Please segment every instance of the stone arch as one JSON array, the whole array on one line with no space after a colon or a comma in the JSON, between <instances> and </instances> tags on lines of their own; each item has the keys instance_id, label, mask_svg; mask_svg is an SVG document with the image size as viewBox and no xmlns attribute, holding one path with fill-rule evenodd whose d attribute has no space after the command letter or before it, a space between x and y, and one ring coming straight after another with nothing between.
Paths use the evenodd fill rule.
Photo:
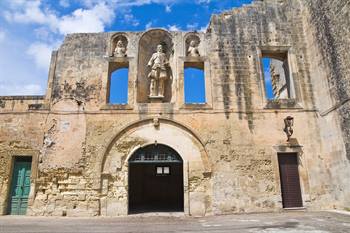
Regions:
<instances>
[{"instance_id":1,"label":"stone arch","mask_svg":"<svg viewBox=\"0 0 350 233\"><path fill-rule=\"evenodd\" d=\"M206 173L211 173L211 167L209 163L209 159L208 154L205 148L205 144L194 130L182 123L180 123L174 120L163 118L158 118L160 126L160 131L163 124L167 125L171 125L186 133L188 137L193 139L193 142L198 146L201 156ZM100 170L104 174L104 167L108 154L111 152L112 148L116 143L120 139L127 134L136 130L136 129L145 125L152 125L154 128L154 118L149 118L142 120L133 122L129 124L119 131L108 143L108 145L103 154L103 157L101 161ZM154 141L147 142L140 140L141 141L136 140L134 147L130 148L126 157L125 160L127 162L129 158L138 148L142 146L146 146L154 143ZM161 143L161 141L157 141L157 143ZM165 144L167 145L171 147L171 145Z\"/></svg>"},{"instance_id":2,"label":"stone arch","mask_svg":"<svg viewBox=\"0 0 350 233\"><path fill-rule=\"evenodd\" d=\"M158 44L162 45L169 61L170 67L168 70L168 75L170 78L167 82L165 88L165 96L163 102L170 102L172 98L172 89L173 81L172 83L173 76L172 72L174 65L174 58L173 56L174 52L172 36L168 31L161 29L152 29L142 34L139 41L138 58L138 66L137 89L137 102L141 103L145 103L149 102L148 96L149 94L149 80L147 76L150 70L147 66L147 64L152 55L156 50Z\"/></svg>"},{"instance_id":3,"label":"stone arch","mask_svg":"<svg viewBox=\"0 0 350 233\"><path fill-rule=\"evenodd\" d=\"M177 151L183 160L184 188L184 212L189 215L204 216L209 208L211 197L211 167L209 164L209 159L202 140L190 128L172 120L162 118L157 121L151 118L131 123L123 129L110 141L108 146L101 161L102 183L101 194L106 203L101 205L101 214L110 216L123 215L128 214L128 162L130 157L141 147L156 143L165 145Z\"/></svg>"}]
</instances>

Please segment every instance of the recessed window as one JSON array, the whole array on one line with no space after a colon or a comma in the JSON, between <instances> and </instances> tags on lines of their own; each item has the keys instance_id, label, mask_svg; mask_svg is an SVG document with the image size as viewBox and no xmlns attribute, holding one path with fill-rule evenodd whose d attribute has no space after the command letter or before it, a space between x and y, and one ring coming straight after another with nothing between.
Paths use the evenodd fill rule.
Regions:
<instances>
[{"instance_id":1,"label":"recessed window","mask_svg":"<svg viewBox=\"0 0 350 233\"><path fill-rule=\"evenodd\" d=\"M156 175L170 175L170 167L168 166L157 166L156 169Z\"/></svg>"},{"instance_id":2,"label":"recessed window","mask_svg":"<svg viewBox=\"0 0 350 233\"><path fill-rule=\"evenodd\" d=\"M205 82L204 67L204 63L202 62L194 63L185 63L184 72L184 89L185 103L188 104L203 104L206 102L205 91Z\"/></svg>"},{"instance_id":3,"label":"recessed window","mask_svg":"<svg viewBox=\"0 0 350 233\"><path fill-rule=\"evenodd\" d=\"M163 167L163 174L170 174L170 167Z\"/></svg>"},{"instance_id":4,"label":"recessed window","mask_svg":"<svg viewBox=\"0 0 350 233\"><path fill-rule=\"evenodd\" d=\"M112 104L127 104L128 100L128 68L119 68L117 69L111 73L110 77L109 90L109 103Z\"/></svg>"},{"instance_id":5,"label":"recessed window","mask_svg":"<svg viewBox=\"0 0 350 233\"><path fill-rule=\"evenodd\" d=\"M267 52L262 54L262 62L265 90L266 98L271 100L282 99L288 99L293 97L293 92L291 79L288 64L287 53L269 53Z\"/></svg>"}]
</instances>

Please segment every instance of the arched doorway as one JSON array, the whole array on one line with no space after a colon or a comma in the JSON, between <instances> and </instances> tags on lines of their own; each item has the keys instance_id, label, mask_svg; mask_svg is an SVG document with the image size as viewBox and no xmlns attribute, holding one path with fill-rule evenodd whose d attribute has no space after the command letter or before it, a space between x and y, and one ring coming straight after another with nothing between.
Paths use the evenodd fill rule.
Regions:
<instances>
[{"instance_id":1,"label":"arched doorway","mask_svg":"<svg viewBox=\"0 0 350 233\"><path fill-rule=\"evenodd\" d=\"M159 211L165 212L182 211L184 210L184 196L183 173L183 161L180 155L173 149L167 146L160 144L152 144L139 149L129 158L129 187L128 191L129 201L129 213L137 213Z\"/></svg>"},{"instance_id":2,"label":"arched doorway","mask_svg":"<svg viewBox=\"0 0 350 233\"><path fill-rule=\"evenodd\" d=\"M148 145L155 145L160 146L164 145L176 152L177 157L182 163L182 189L181 202L183 198L183 207L181 206L185 215L198 216L204 216L210 209L212 195L211 166L207 151L203 142L197 134L187 126L183 124L170 119L158 118L159 125L155 128L154 117L131 123L119 131L111 140L105 150L98 159L101 162L95 164L96 168L101 170L101 178L98 184L101 189L101 216L124 216L132 212L129 209L129 198L133 198L132 184L130 189L130 175L135 181L135 177L130 169L133 165L130 163L139 152L139 150L145 149ZM140 180L136 180L136 184L140 183ZM169 210L174 212L174 209Z\"/></svg>"}]
</instances>

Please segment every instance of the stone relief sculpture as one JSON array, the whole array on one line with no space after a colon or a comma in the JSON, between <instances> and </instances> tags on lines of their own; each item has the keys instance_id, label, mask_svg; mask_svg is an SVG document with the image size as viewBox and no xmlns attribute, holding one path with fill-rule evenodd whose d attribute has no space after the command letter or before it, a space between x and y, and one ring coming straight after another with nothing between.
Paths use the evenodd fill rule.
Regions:
<instances>
[{"instance_id":1,"label":"stone relief sculpture","mask_svg":"<svg viewBox=\"0 0 350 233\"><path fill-rule=\"evenodd\" d=\"M169 66L169 62L163 50L163 47L160 43L157 47L157 52L154 53L149 61L147 66L152 68L148 76L149 80L150 78L150 93L149 97L152 98L163 98L164 96L165 81L168 79L168 75L167 68Z\"/></svg>"},{"instance_id":2,"label":"stone relief sculpture","mask_svg":"<svg viewBox=\"0 0 350 233\"><path fill-rule=\"evenodd\" d=\"M293 134L293 131L294 133L292 126L293 128L294 122L294 118L290 116L287 116L284 120L284 122L285 126L283 130L286 134L287 138L287 141L290 141L290 139Z\"/></svg>"},{"instance_id":3,"label":"stone relief sculpture","mask_svg":"<svg viewBox=\"0 0 350 233\"><path fill-rule=\"evenodd\" d=\"M200 55L198 48L198 44L195 40L191 40L189 46L187 53L188 56L193 57L199 57Z\"/></svg>"},{"instance_id":4,"label":"stone relief sculpture","mask_svg":"<svg viewBox=\"0 0 350 233\"><path fill-rule=\"evenodd\" d=\"M74 83L70 83L65 80L63 84L54 90L53 98L54 98L53 102L56 103L63 99L70 99L76 101L76 102L79 106L83 104L83 105L87 102L94 98L95 94L96 94L95 91L100 88L101 83L95 84L88 84L86 80L85 79L81 79L81 80L75 82L75 85Z\"/></svg>"},{"instance_id":5,"label":"stone relief sculpture","mask_svg":"<svg viewBox=\"0 0 350 233\"><path fill-rule=\"evenodd\" d=\"M116 46L115 50L114 51L114 57L126 57L126 48L122 40L118 40Z\"/></svg>"}]
</instances>

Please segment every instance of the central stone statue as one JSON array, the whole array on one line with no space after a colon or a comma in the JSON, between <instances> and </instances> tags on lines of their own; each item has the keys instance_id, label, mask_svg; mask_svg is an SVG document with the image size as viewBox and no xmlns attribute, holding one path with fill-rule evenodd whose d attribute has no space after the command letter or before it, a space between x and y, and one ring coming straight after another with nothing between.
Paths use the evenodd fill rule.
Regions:
<instances>
[{"instance_id":1,"label":"central stone statue","mask_svg":"<svg viewBox=\"0 0 350 233\"><path fill-rule=\"evenodd\" d=\"M149 97L152 98L163 98L164 96L165 82L168 78L167 66L168 67L169 66L169 62L163 50L163 46L158 44L157 48L157 52L154 53L148 63L148 66L152 69L150 73L149 72L148 77L150 80L150 93Z\"/></svg>"}]
</instances>

